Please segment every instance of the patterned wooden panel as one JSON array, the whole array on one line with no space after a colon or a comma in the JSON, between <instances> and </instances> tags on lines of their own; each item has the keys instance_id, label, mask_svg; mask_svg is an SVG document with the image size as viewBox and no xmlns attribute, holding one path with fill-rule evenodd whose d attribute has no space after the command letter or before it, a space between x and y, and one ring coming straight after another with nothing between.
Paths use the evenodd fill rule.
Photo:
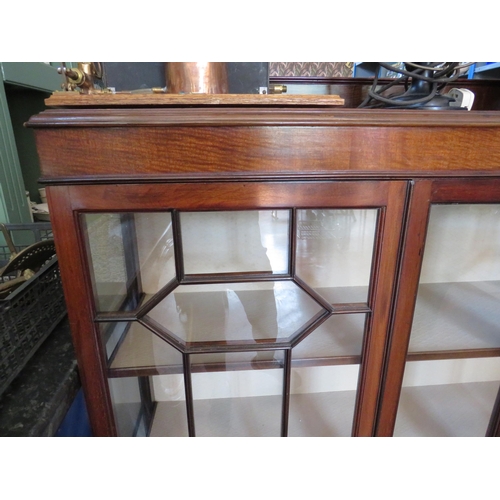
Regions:
<instances>
[{"instance_id":1,"label":"patterned wooden panel","mask_svg":"<svg viewBox=\"0 0 500 500\"><path fill-rule=\"evenodd\" d=\"M352 77L354 62L270 62L269 71L269 76L299 76L322 77Z\"/></svg>"}]
</instances>

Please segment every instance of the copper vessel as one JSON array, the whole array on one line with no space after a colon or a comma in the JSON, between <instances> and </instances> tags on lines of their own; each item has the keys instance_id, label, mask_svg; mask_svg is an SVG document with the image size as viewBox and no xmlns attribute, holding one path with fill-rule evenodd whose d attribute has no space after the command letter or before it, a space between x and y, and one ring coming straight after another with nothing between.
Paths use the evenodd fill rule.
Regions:
<instances>
[{"instance_id":1,"label":"copper vessel","mask_svg":"<svg viewBox=\"0 0 500 500\"><path fill-rule=\"evenodd\" d=\"M166 80L167 92L172 94L193 93L220 94L228 93L228 85L226 63L216 62L168 62L166 65Z\"/></svg>"}]
</instances>

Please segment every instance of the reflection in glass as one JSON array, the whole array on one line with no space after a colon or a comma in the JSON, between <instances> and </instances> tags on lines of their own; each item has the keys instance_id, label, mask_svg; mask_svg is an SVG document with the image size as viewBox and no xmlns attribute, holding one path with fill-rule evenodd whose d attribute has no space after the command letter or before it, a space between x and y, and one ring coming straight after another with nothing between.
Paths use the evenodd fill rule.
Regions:
<instances>
[{"instance_id":1,"label":"reflection in glass","mask_svg":"<svg viewBox=\"0 0 500 500\"><path fill-rule=\"evenodd\" d=\"M113 377L108 379L112 403L119 436L147 436L151 432L159 432L165 436L187 436L187 416L182 354L137 322L121 322L119 323L100 323L100 328L110 364L108 373ZM134 374L141 369L146 376L127 376L128 373ZM154 372L162 375L151 376ZM156 410L161 404L161 412Z\"/></svg>"},{"instance_id":2,"label":"reflection in glass","mask_svg":"<svg viewBox=\"0 0 500 500\"><path fill-rule=\"evenodd\" d=\"M186 274L227 273L249 273L247 272L282 274L288 271L289 223L289 212L285 210L269 211L187 212L180 214L184 260L184 269Z\"/></svg>"},{"instance_id":3,"label":"reflection in glass","mask_svg":"<svg viewBox=\"0 0 500 500\"><path fill-rule=\"evenodd\" d=\"M323 311L322 307L296 285L290 281L276 282L238 283L199 285L181 285L148 313L148 317L187 343L211 341L242 342L267 340L272 341L286 340L316 315Z\"/></svg>"},{"instance_id":4,"label":"reflection in glass","mask_svg":"<svg viewBox=\"0 0 500 500\"><path fill-rule=\"evenodd\" d=\"M164 373L182 373L182 356L179 351L138 322L120 322L116 323L100 323L99 326L106 345L111 370L120 370L134 368L147 368Z\"/></svg>"},{"instance_id":5,"label":"reflection in glass","mask_svg":"<svg viewBox=\"0 0 500 500\"><path fill-rule=\"evenodd\" d=\"M432 205L431 209L416 305L408 353L419 353L420 360L407 361L395 429L395 436L485 436L499 387L500 375L500 360L494 352L476 350L500 348L500 227L499 223L500 206L496 205ZM428 353L436 353L449 359L425 359Z\"/></svg>"},{"instance_id":6,"label":"reflection in glass","mask_svg":"<svg viewBox=\"0 0 500 500\"><path fill-rule=\"evenodd\" d=\"M356 393L359 371L359 365L339 365L337 366L322 366L292 369L292 383L290 401L289 430L288 435L292 437L347 437L351 435L352 431L356 398Z\"/></svg>"},{"instance_id":7,"label":"reflection in glass","mask_svg":"<svg viewBox=\"0 0 500 500\"><path fill-rule=\"evenodd\" d=\"M500 348L500 281L489 281L432 283L420 284L412 328L412 333L410 341L409 352L438 351L465 349Z\"/></svg>"},{"instance_id":8,"label":"reflection in glass","mask_svg":"<svg viewBox=\"0 0 500 500\"><path fill-rule=\"evenodd\" d=\"M175 277L176 273L175 269L174 246L172 231L171 213L134 213L137 242L138 256L141 278L142 290L147 295L156 293Z\"/></svg>"},{"instance_id":9,"label":"reflection in glass","mask_svg":"<svg viewBox=\"0 0 500 500\"><path fill-rule=\"evenodd\" d=\"M394 433L395 436L460 437L479 437L485 435L500 384L500 364L497 358L470 358L468 359L454 359L431 361L415 361L407 362Z\"/></svg>"},{"instance_id":10,"label":"reflection in glass","mask_svg":"<svg viewBox=\"0 0 500 500\"><path fill-rule=\"evenodd\" d=\"M104 347L104 351L106 354L106 358L108 362L115 356L121 343L126 336L127 332L131 325L131 323L122 322L120 323L103 323L97 324L101 334L101 341Z\"/></svg>"},{"instance_id":11,"label":"reflection in glass","mask_svg":"<svg viewBox=\"0 0 500 500\"><path fill-rule=\"evenodd\" d=\"M155 403L154 413L154 417L150 433L151 437L188 437L188 423L184 379L182 374L167 374L151 377L151 388L152 398Z\"/></svg>"},{"instance_id":12,"label":"reflection in glass","mask_svg":"<svg viewBox=\"0 0 500 500\"><path fill-rule=\"evenodd\" d=\"M292 349L291 395L290 400L289 435L294 436L320 437L335 436L350 436L352 431L361 353L366 314L333 315Z\"/></svg>"},{"instance_id":13,"label":"reflection in glass","mask_svg":"<svg viewBox=\"0 0 500 500\"><path fill-rule=\"evenodd\" d=\"M359 357L361 356L366 314L343 314L341 315L334 315L329 318L292 349L292 356L294 360L316 359L317 358Z\"/></svg>"},{"instance_id":14,"label":"reflection in glass","mask_svg":"<svg viewBox=\"0 0 500 500\"><path fill-rule=\"evenodd\" d=\"M283 351L268 352L268 356L275 360L274 369L251 369L259 367L259 363L248 363L241 369L235 369L239 363L239 353L229 353L225 354L227 364L217 371L198 372L192 374L196 436L247 437L267 436L266 437L280 436L283 396ZM193 365L201 365L197 355L191 355ZM259 354L254 351L253 355L256 360ZM208 360L209 355L204 355L204 361Z\"/></svg>"},{"instance_id":15,"label":"reflection in glass","mask_svg":"<svg viewBox=\"0 0 500 500\"><path fill-rule=\"evenodd\" d=\"M119 214L84 214L86 234L90 251L90 266L94 282L97 305L98 310L117 310L126 302L128 278L125 259L124 240L121 221Z\"/></svg>"},{"instance_id":16,"label":"reflection in glass","mask_svg":"<svg viewBox=\"0 0 500 500\"><path fill-rule=\"evenodd\" d=\"M89 265L93 283L97 310L101 312L123 310L130 310L136 308L143 294L151 295L158 291L175 276L175 263L173 245L171 217L170 213L137 213L133 214L113 213L83 214L85 234L88 243Z\"/></svg>"},{"instance_id":17,"label":"reflection in glass","mask_svg":"<svg viewBox=\"0 0 500 500\"><path fill-rule=\"evenodd\" d=\"M352 209L354 210L297 210L297 244L296 261L297 275L310 286L314 288L331 303L367 302L377 218L377 209L366 210Z\"/></svg>"},{"instance_id":18,"label":"reflection in glass","mask_svg":"<svg viewBox=\"0 0 500 500\"><path fill-rule=\"evenodd\" d=\"M432 205L431 212L410 344L409 352L433 350L471 349L500 347L500 332L498 328L500 321L500 227L498 223L500 215L500 205Z\"/></svg>"},{"instance_id":19,"label":"reflection in glass","mask_svg":"<svg viewBox=\"0 0 500 500\"><path fill-rule=\"evenodd\" d=\"M124 378L114 378L108 379L112 405L119 437L134 437L139 435L144 426L142 422L144 415L141 393L139 385L139 378L135 377L128 377Z\"/></svg>"}]
</instances>

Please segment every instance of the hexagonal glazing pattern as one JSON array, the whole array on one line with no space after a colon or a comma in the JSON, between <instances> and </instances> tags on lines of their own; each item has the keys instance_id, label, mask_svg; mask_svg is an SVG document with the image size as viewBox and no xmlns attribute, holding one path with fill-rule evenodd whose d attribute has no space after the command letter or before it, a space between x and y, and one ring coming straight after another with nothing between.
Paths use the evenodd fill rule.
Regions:
<instances>
[{"instance_id":1,"label":"hexagonal glazing pattern","mask_svg":"<svg viewBox=\"0 0 500 500\"><path fill-rule=\"evenodd\" d=\"M286 281L267 281L247 283L201 284L181 284L148 313L144 319L150 326L164 337L169 338L187 349L209 343L219 346L240 346L248 349L260 345L271 347L276 344L290 343L314 323L330 313L293 281Z\"/></svg>"}]
</instances>

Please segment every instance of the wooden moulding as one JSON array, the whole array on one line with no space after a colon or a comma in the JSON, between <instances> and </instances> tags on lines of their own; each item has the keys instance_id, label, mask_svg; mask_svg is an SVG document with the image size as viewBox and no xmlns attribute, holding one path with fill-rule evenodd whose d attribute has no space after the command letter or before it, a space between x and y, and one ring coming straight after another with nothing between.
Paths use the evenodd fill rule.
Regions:
<instances>
[{"instance_id":1,"label":"wooden moulding","mask_svg":"<svg viewBox=\"0 0 500 500\"><path fill-rule=\"evenodd\" d=\"M334 108L315 104L315 100L311 100L304 106L292 106L283 102L281 106L202 106L164 106L136 107L132 100L128 106L106 107L102 105L52 108L30 118L26 125L31 128L76 127L136 127L188 126L195 127L220 126L224 127L245 126L283 126L376 127L424 127L471 128L500 127L500 111L436 111L414 110L375 110Z\"/></svg>"},{"instance_id":2,"label":"wooden moulding","mask_svg":"<svg viewBox=\"0 0 500 500\"><path fill-rule=\"evenodd\" d=\"M246 178L251 179L305 179L375 177L408 178L422 176L445 176L498 175L500 168L500 127L457 127L453 125L440 127L372 126L361 127L335 126L274 126L252 127L242 126L206 127L160 126L152 128L136 126L120 127L47 128L37 129L35 134L44 183L59 182L81 182L148 181L189 179L193 180Z\"/></svg>"},{"instance_id":3,"label":"wooden moulding","mask_svg":"<svg viewBox=\"0 0 500 500\"><path fill-rule=\"evenodd\" d=\"M493 111L445 111L341 109L320 105L322 96L308 96L307 106L293 106L283 100L283 106L202 106L167 107L158 105L140 107L143 96L127 94L127 105L105 107L105 100L117 95L60 96L68 100L68 107L49 109L30 119L26 126L34 128L44 183L113 182L145 182L189 180L194 181L236 179L265 180L374 178L378 177L406 179L414 177L498 175L500 168L500 113ZM79 96L95 107L69 106L70 97L73 101ZM256 100L282 99L282 95L255 95ZM170 99L167 95L150 94L149 98ZM56 97L48 99L54 105Z\"/></svg>"}]
</instances>

